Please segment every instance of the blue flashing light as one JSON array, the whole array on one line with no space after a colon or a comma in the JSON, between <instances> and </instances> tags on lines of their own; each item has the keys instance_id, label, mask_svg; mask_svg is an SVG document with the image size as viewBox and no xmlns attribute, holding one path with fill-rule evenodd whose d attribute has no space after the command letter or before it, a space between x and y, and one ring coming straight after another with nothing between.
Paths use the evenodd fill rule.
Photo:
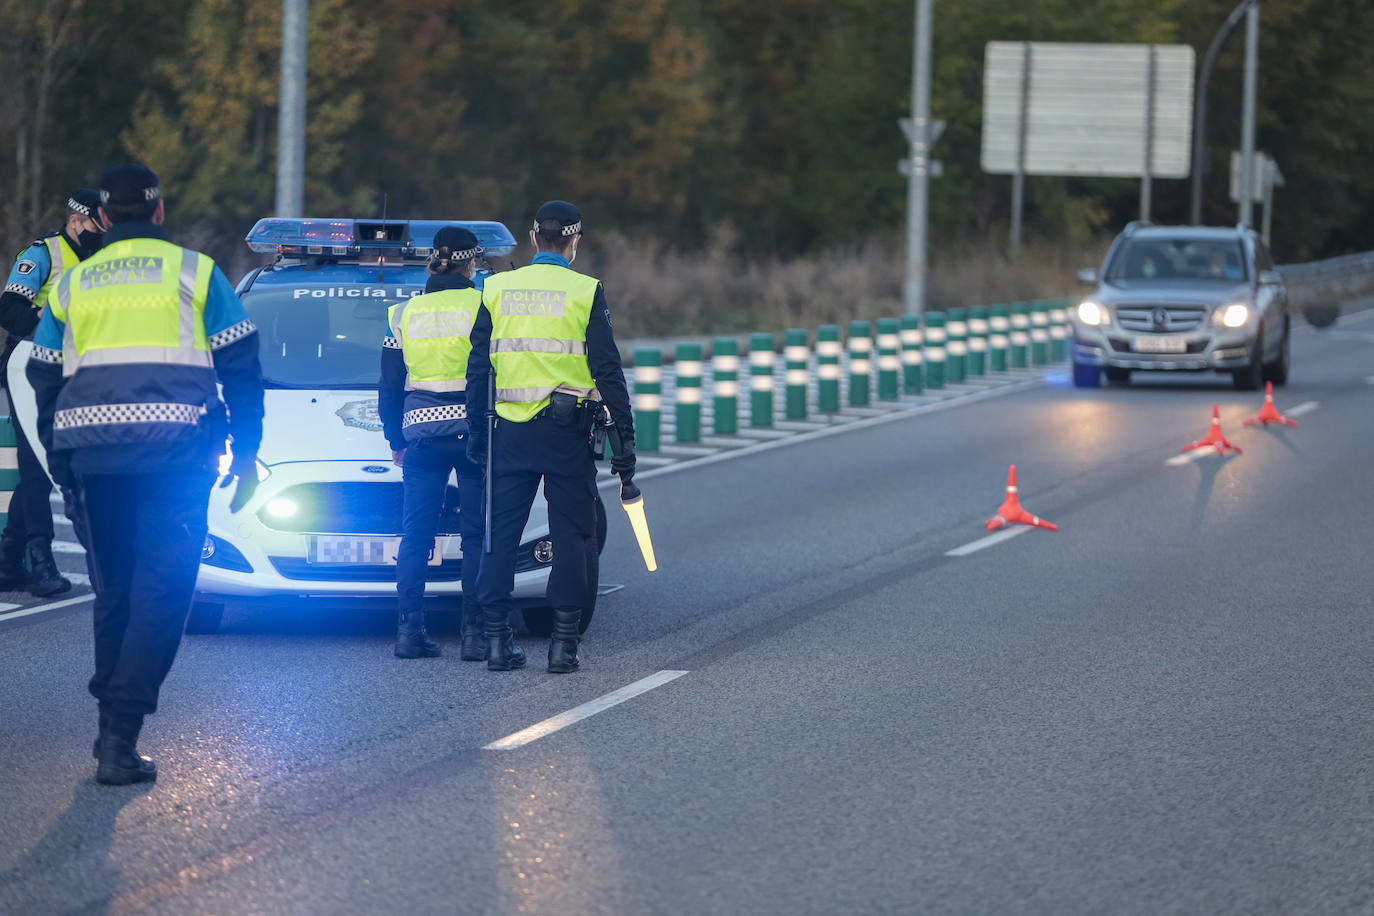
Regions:
<instances>
[{"instance_id":1,"label":"blue flashing light","mask_svg":"<svg viewBox=\"0 0 1374 916\"><path fill-rule=\"evenodd\" d=\"M402 259L425 260L429 255L435 233L444 226L457 225L468 229L476 235L485 255L491 257L507 257L515 250L515 238L504 224L494 221L414 220L376 220L333 218L265 218L259 220L245 239L250 249L258 253L277 254L289 257L319 257L352 260L390 256Z\"/></svg>"}]
</instances>

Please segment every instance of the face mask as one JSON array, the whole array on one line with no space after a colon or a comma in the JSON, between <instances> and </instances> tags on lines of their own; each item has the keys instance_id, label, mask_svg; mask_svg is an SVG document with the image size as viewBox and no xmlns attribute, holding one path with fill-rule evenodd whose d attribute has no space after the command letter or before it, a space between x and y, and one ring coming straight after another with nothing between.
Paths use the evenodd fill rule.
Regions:
<instances>
[{"instance_id":1,"label":"face mask","mask_svg":"<svg viewBox=\"0 0 1374 916\"><path fill-rule=\"evenodd\" d=\"M83 231L78 233L76 240L79 246L88 256L94 253L100 249L103 236L103 232Z\"/></svg>"}]
</instances>

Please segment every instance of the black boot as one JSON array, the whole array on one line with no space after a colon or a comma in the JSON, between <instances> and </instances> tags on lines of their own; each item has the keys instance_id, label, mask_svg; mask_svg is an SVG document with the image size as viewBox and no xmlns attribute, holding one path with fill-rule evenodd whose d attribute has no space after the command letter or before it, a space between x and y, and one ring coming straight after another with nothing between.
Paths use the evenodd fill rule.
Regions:
<instances>
[{"instance_id":1,"label":"black boot","mask_svg":"<svg viewBox=\"0 0 1374 916\"><path fill-rule=\"evenodd\" d=\"M137 754L136 743L143 721L142 715L128 716L110 714L97 741L98 747L96 781L104 785L124 785L156 780L157 773L155 764L151 759Z\"/></svg>"},{"instance_id":2,"label":"black boot","mask_svg":"<svg viewBox=\"0 0 1374 916\"><path fill-rule=\"evenodd\" d=\"M580 640L579 629L582 613L580 608L554 608L552 635L548 652L548 672L553 673L569 673L577 671L580 664L577 651Z\"/></svg>"},{"instance_id":3,"label":"black boot","mask_svg":"<svg viewBox=\"0 0 1374 916\"><path fill-rule=\"evenodd\" d=\"M487 659L487 644L485 638L481 613L479 609L465 609L461 627L461 659L465 661L481 661Z\"/></svg>"},{"instance_id":4,"label":"black boot","mask_svg":"<svg viewBox=\"0 0 1374 916\"><path fill-rule=\"evenodd\" d=\"M24 562L24 544L22 538L7 534L0 538L0 591L14 591L26 589L32 579Z\"/></svg>"},{"instance_id":5,"label":"black boot","mask_svg":"<svg viewBox=\"0 0 1374 916\"><path fill-rule=\"evenodd\" d=\"M439 644L429 639L425 627L423 611L399 614L397 635L394 653L396 657L409 659L435 657L441 656L441 648Z\"/></svg>"},{"instance_id":6,"label":"black boot","mask_svg":"<svg viewBox=\"0 0 1374 916\"><path fill-rule=\"evenodd\" d=\"M93 744L93 757L98 760L101 746L103 738L109 727L110 712L103 704L99 708L99 718L98 735Z\"/></svg>"},{"instance_id":7,"label":"black boot","mask_svg":"<svg viewBox=\"0 0 1374 916\"><path fill-rule=\"evenodd\" d=\"M484 629L487 647L487 666L489 671L503 671L522 668L527 664L525 654L514 642L514 633L509 624L508 616L502 615L502 619L498 621L487 616L484 621Z\"/></svg>"},{"instance_id":8,"label":"black boot","mask_svg":"<svg viewBox=\"0 0 1374 916\"><path fill-rule=\"evenodd\" d=\"M73 584L59 573L52 552L50 539L43 537L36 537L28 540L28 548L32 570L32 580L28 588L30 593L39 597L46 597L69 591Z\"/></svg>"}]
</instances>

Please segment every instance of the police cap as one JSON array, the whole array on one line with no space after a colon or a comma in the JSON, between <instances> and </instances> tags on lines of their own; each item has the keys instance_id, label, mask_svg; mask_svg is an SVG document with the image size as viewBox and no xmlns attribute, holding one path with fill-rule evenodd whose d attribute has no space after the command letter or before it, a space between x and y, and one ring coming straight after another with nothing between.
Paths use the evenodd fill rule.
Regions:
<instances>
[{"instance_id":1,"label":"police cap","mask_svg":"<svg viewBox=\"0 0 1374 916\"><path fill-rule=\"evenodd\" d=\"M89 188L77 188L70 193L66 206L69 213L73 213L90 218L96 218L96 212L100 204L100 196L97 190Z\"/></svg>"},{"instance_id":2,"label":"police cap","mask_svg":"<svg viewBox=\"0 0 1374 916\"><path fill-rule=\"evenodd\" d=\"M100 185L100 204L108 209L117 208L130 210L144 207L149 215L155 207L160 195L157 176L147 167L134 163L125 163L108 170L102 175Z\"/></svg>"},{"instance_id":3,"label":"police cap","mask_svg":"<svg viewBox=\"0 0 1374 916\"><path fill-rule=\"evenodd\" d=\"M568 238L581 232L582 228L580 211L571 203L560 200L553 200L545 203L537 211L533 228L535 232L547 238Z\"/></svg>"},{"instance_id":4,"label":"police cap","mask_svg":"<svg viewBox=\"0 0 1374 916\"><path fill-rule=\"evenodd\" d=\"M440 228L433 238L432 247L434 254L447 260L461 261L478 257L482 252L478 239L474 233L464 227L451 225ZM442 249L448 249L446 254Z\"/></svg>"}]
</instances>

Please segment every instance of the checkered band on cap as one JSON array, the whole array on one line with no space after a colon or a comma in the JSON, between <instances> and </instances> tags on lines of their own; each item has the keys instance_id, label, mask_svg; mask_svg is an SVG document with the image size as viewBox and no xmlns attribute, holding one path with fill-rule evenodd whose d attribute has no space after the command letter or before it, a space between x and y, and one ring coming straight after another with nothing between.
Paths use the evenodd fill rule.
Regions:
<instances>
[{"instance_id":1,"label":"checkered band on cap","mask_svg":"<svg viewBox=\"0 0 1374 916\"><path fill-rule=\"evenodd\" d=\"M91 208L86 205L79 202L73 197L69 197L66 206L69 211L75 213L88 217L92 216Z\"/></svg>"},{"instance_id":2,"label":"checkered band on cap","mask_svg":"<svg viewBox=\"0 0 1374 916\"><path fill-rule=\"evenodd\" d=\"M583 224L579 221L569 225L561 227L560 232L563 237L570 237L581 232ZM542 231L540 221L536 220L533 225L533 230L537 233ZM553 220L545 220L545 222L549 222Z\"/></svg>"},{"instance_id":3,"label":"checkered band on cap","mask_svg":"<svg viewBox=\"0 0 1374 916\"><path fill-rule=\"evenodd\" d=\"M457 251L452 251L447 257L448 260L455 260L460 261L473 259L477 257L483 252L479 245L478 247ZM442 257L437 250L434 253L434 257L438 258Z\"/></svg>"}]
</instances>

